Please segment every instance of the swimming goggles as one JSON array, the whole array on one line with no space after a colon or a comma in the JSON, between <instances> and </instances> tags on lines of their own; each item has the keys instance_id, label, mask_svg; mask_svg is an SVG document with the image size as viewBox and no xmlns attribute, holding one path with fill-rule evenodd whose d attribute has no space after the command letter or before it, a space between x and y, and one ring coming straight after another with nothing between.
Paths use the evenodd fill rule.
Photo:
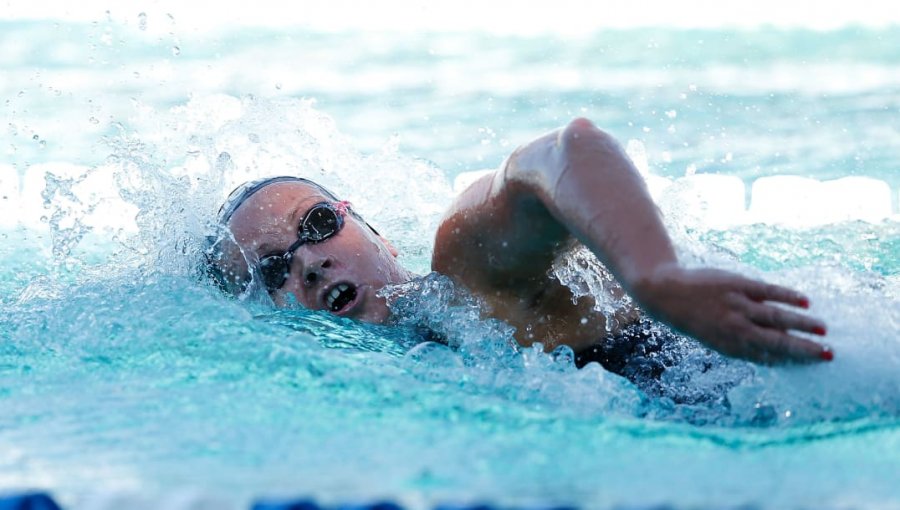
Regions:
<instances>
[{"instance_id":1,"label":"swimming goggles","mask_svg":"<svg viewBox=\"0 0 900 510\"><path fill-rule=\"evenodd\" d=\"M320 202L312 206L307 212L300 223L298 230L298 238L282 255L269 255L259 260L259 269L264 284L269 291L275 291L283 286L290 274L292 260L294 252L304 244L314 244L323 242L337 234L344 225L344 217L348 212L349 202L342 201L338 202Z\"/></svg>"}]
</instances>

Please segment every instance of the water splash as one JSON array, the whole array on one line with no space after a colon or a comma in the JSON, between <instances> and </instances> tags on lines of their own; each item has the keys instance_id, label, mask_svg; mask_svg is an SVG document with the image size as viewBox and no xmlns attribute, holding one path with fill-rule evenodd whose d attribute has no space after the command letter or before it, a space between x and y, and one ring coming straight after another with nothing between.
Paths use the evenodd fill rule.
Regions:
<instances>
[{"instance_id":1,"label":"water splash","mask_svg":"<svg viewBox=\"0 0 900 510\"><path fill-rule=\"evenodd\" d=\"M85 217L93 213L97 204L85 203L74 193L74 187L84 181L88 173L66 177L49 172L44 175L46 184L42 193L44 209L51 210L48 222L51 230L52 256L58 270L71 269L80 262L72 256L73 251L91 229L85 222Z\"/></svg>"},{"instance_id":2,"label":"water splash","mask_svg":"<svg viewBox=\"0 0 900 510\"><path fill-rule=\"evenodd\" d=\"M447 343L477 362L481 362L492 359L500 365L518 351L517 344L513 336L514 328L496 319L485 318L487 310L486 305L464 289L455 285L449 277L435 273L431 273L402 284L390 286L380 291L379 295L386 298L394 319L398 324L416 327L424 327L440 336Z\"/></svg>"},{"instance_id":3,"label":"water splash","mask_svg":"<svg viewBox=\"0 0 900 510\"><path fill-rule=\"evenodd\" d=\"M594 309L604 315L607 333L617 330L619 326L616 315L633 304L631 297L623 291L612 274L596 257L591 251L582 245L578 245L562 255L555 260L551 272L552 276L572 290L572 303L577 303L578 299L587 296L594 297Z\"/></svg>"}]
</instances>

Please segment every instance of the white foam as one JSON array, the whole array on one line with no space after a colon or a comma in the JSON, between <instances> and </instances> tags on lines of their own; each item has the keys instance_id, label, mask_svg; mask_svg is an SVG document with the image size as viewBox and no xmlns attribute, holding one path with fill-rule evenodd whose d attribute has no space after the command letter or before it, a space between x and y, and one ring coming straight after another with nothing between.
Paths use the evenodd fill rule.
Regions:
<instances>
[{"instance_id":1,"label":"white foam","mask_svg":"<svg viewBox=\"0 0 900 510\"><path fill-rule=\"evenodd\" d=\"M795 227L807 227L854 220L877 222L891 217L891 190L886 182L866 177L848 177L822 182L814 179L796 176L775 176L757 179L753 184L751 203L749 213L751 222L788 225Z\"/></svg>"},{"instance_id":2,"label":"white foam","mask_svg":"<svg viewBox=\"0 0 900 510\"><path fill-rule=\"evenodd\" d=\"M698 174L677 179L659 193L657 202L662 210L678 216L677 221L684 224L699 224L714 228L724 228L746 222L746 210L744 205L746 190L744 183L740 178L733 176L709 174Z\"/></svg>"}]
</instances>

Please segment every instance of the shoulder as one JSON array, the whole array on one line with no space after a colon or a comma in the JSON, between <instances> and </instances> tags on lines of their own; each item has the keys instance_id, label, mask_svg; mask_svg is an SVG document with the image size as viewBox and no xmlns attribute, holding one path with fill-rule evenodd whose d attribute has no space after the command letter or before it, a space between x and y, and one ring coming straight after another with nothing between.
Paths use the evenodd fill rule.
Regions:
<instances>
[{"instance_id":1,"label":"shoulder","mask_svg":"<svg viewBox=\"0 0 900 510\"><path fill-rule=\"evenodd\" d=\"M497 170L482 176L472 183L455 198L441 220L435 236L432 270L454 277L467 263L471 262L473 251L482 248L494 232L489 217L496 216L497 202L494 182L502 170Z\"/></svg>"},{"instance_id":2,"label":"shoulder","mask_svg":"<svg viewBox=\"0 0 900 510\"><path fill-rule=\"evenodd\" d=\"M524 293L541 287L561 245L570 239L567 232L552 216L535 193L526 184L506 178L508 165L504 165L501 169L481 177L460 194L446 212L436 232L432 262L433 270L451 277L475 292L518 289Z\"/></svg>"}]
</instances>

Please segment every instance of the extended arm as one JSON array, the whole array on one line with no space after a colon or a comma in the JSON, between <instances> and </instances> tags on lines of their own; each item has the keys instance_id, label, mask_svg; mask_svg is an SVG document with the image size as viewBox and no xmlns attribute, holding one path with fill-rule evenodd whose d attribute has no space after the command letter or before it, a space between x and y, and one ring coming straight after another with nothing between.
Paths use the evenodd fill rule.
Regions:
<instances>
[{"instance_id":1,"label":"extended arm","mask_svg":"<svg viewBox=\"0 0 900 510\"><path fill-rule=\"evenodd\" d=\"M576 119L562 130L538 139L516 151L494 177L476 185L457 213L463 218L484 224L477 231L490 231L492 225L503 232L481 241L483 251L499 254L499 265L508 275L525 274L548 262L533 260L573 236L586 245L613 273L627 290L648 313L727 355L763 362L831 360L831 351L819 344L789 332L826 333L823 322L766 302L775 302L807 308L808 298L792 290L713 269L688 270L679 264L669 237L642 178L616 141L584 119Z\"/></svg>"}]
</instances>

